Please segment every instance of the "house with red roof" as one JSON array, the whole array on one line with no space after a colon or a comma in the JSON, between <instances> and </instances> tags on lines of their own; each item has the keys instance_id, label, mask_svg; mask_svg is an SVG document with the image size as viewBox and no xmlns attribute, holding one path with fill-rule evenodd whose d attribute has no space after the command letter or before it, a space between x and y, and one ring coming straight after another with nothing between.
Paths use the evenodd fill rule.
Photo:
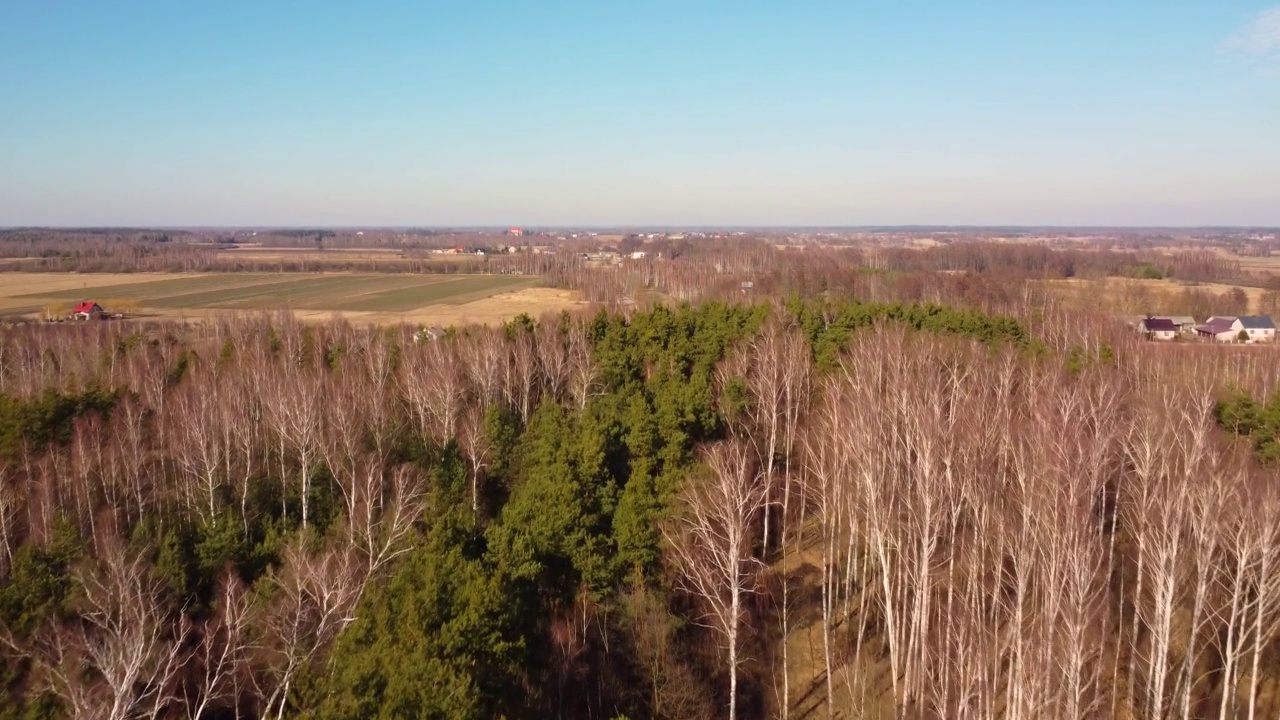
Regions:
<instances>
[{"instance_id":1,"label":"house with red roof","mask_svg":"<svg viewBox=\"0 0 1280 720\"><path fill-rule=\"evenodd\" d=\"M72 316L77 319L84 320L94 319L102 317L106 311L96 302L86 300L78 303L73 311Z\"/></svg>"}]
</instances>

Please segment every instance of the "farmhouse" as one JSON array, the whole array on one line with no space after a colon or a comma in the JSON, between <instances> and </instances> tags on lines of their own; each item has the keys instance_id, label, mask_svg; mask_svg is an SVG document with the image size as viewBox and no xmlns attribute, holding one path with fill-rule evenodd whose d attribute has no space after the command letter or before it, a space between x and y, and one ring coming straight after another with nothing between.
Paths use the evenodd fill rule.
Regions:
<instances>
[{"instance_id":1,"label":"farmhouse","mask_svg":"<svg viewBox=\"0 0 1280 720\"><path fill-rule=\"evenodd\" d=\"M1224 342L1242 341L1247 343L1270 342L1276 340L1276 327L1270 316L1216 316L1208 319L1205 324L1194 327L1197 337Z\"/></svg>"},{"instance_id":2,"label":"farmhouse","mask_svg":"<svg viewBox=\"0 0 1280 720\"><path fill-rule=\"evenodd\" d=\"M1241 316L1236 318L1230 329L1239 337L1239 333L1244 332L1247 338L1246 342L1252 343L1259 342L1270 342L1275 340L1276 328L1271 318L1267 316Z\"/></svg>"},{"instance_id":3,"label":"farmhouse","mask_svg":"<svg viewBox=\"0 0 1280 720\"><path fill-rule=\"evenodd\" d=\"M1230 342L1236 337L1231 331L1231 326L1237 319L1230 317L1219 317L1215 316L1205 320L1203 325L1196 325L1196 337L1206 340L1216 340L1220 342Z\"/></svg>"},{"instance_id":4,"label":"farmhouse","mask_svg":"<svg viewBox=\"0 0 1280 720\"><path fill-rule=\"evenodd\" d=\"M86 300L79 303L75 306L72 315L75 319L85 320L101 318L105 315L105 311L98 303Z\"/></svg>"},{"instance_id":5,"label":"farmhouse","mask_svg":"<svg viewBox=\"0 0 1280 720\"><path fill-rule=\"evenodd\" d=\"M1196 324L1194 318L1190 316L1152 316L1157 319L1165 319L1170 321L1178 327L1179 332L1188 335L1193 333Z\"/></svg>"},{"instance_id":6,"label":"farmhouse","mask_svg":"<svg viewBox=\"0 0 1280 720\"><path fill-rule=\"evenodd\" d=\"M1171 320L1167 318L1148 317L1141 321L1139 326L1139 330L1147 335L1148 338L1158 340L1173 340L1180 332L1180 327Z\"/></svg>"}]
</instances>

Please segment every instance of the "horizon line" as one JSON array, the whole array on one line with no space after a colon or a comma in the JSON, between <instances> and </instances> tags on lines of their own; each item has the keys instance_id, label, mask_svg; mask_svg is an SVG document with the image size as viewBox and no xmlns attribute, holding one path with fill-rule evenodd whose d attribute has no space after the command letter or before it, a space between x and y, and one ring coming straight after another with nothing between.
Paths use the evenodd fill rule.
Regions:
<instances>
[{"instance_id":1,"label":"horizon line","mask_svg":"<svg viewBox=\"0 0 1280 720\"><path fill-rule=\"evenodd\" d=\"M720 231L861 231L881 232L904 231L963 231L967 230L1006 231L1195 231L1217 230L1238 231L1280 231L1280 225L1252 224L1149 225L1091 224L855 224L845 225L745 224L710 224L690 225L668 224L546 224L522 225L514 224L436 225L416 224L270 224L186 225L170 224L0 225L0 232L40 230L79 231L276 231L374 230L409 231L504 231L514 226L526 231Z\"/></svg>"}]
</instances>

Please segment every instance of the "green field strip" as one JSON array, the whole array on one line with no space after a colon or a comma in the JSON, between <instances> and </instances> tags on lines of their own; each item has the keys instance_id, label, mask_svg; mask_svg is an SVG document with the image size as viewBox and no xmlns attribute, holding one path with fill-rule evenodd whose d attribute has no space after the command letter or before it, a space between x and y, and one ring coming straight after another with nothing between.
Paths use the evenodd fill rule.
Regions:
<instances>
[{"instance_id":1,"label":"green field strip","mask_svg":"<svg viewBox=\"0 0 1280 720\"><path fill-rule=\"evenodd\" d=\"M279 282L231 292L211 293L201 297L186 297L175 299L182 302L171 307L194 308L198 307L224 309L257 310L282 308L323 310L332 309L351 295L362 295L379 291L385 288L395 288L422 282L421 278L410 276L372 275L337 275Z\"/></svg>"},{"instance_id":2,"label":"green field strip","mask_svg":"<svg viewBox=\"0 0 1280 720\"><path fill-rule=\"evenodd\" d=\"M16 318L43 310L42 306L24 306L22 307L12 307L0 309L0 318Z\"/></svg>"},{"instance_id":3,"label":"green field strip","mask_svg":"<svg viewBox=\"0 0 1280 720\"><path fill-rule=\"evenodd\" d=\"M215 275L187 278L175 278L134 283L117 284L58 291L30 293L15 297L24 298L77 301L86 299L97 300L137 300L141 302L153 298L165 297L177 294L187 294L205 290L238 288L271 282L273 276L255 275Z\"/></svg>"},{"instance_id":4,"label":"green field strip","mask_svg":"<svg viewBox=\"0 0 1280 720\"><path fill-rule=\"evenodd\" d=\"M498 294L538 286L539 280L532 278L501 278L498 285L481 286L473 290L458 292L443 300L442 304L462 304L486 298Z\"/></svg>"},{"instance_id":5,"label":"green field strip","mask_svg":"<svg viewBox=\"0 0 1280 720\"><path fill-rule=\"evenodd\" d=\"M273 282L261 283L246 287L211 290L206 292L160 298L145 304L149 307L164 309L227 308L244 309L272 309L290 305L293 297L301 293L317 289L321 292L333 292L333 288L352 281L349 277L326 277L309 276L301 278L277 279Z\"/></svg>"},{"instance_id":6,"label":"green field strip","mask_svg":"<svg viewBox=\"0 0 1280 720\"><path fill-rule=\"evenodd\" d=\"M278 276L248 284L225 284L208 290L158 295L141 299L140 304L144 307L159 309L182 309L210 307L210 299L264 292L269 288L278 286L282 282ZM299 282L302 278L295 278L284 282Z\"/></svg>"},{"instance_id":7,"label":"green field strip","mask_svg":"<svg viewBox=\"0 0 1280 720\"><path fill-rule=\"evenodd\" d=\"M375 311L390 312L410 310L427 304L438 303L456 295L474 291L475 276L456 276L446 279L430 280L408 287L343 299L334 309L353 311ZM492 294L495 290L489 289L485 294Z\"/></svg>"},{"instance_id":8,"label":"green field strip","mask_svg":"<svg viewBox=\"0 0 1280 720\"><path fill-rule=\"evenodd\" d=\"M412 276L410 282L406 282L399 285L389 286L385 285L372 288L365 288L360 292L348 293L345 297L335 298L336 302L329 302L326 308L331 309L345 309L349 306L361 303L385 296L413 295L421 291L422 287L431 286L438 287L457 282L464 278L456 277L434 277Z\"/></svg>"},{"instance_id":9,"label":"green field strip","mask_svg":"<svg viewBox=\"0 0 1280 720\"><path fill-rule=\"evenodd\" d=\"M459 304L485 298L499 293L530 286L535 281L525 280L515 280L498 277L479 277L472 276L449 282L439 282L388 291L351 299L335 304L331 309L342 311L403 312L434 304Z\"/></svg>"},{"instance_id":10,"label":"green field strip","mask_svg":"<svg viewBox=\"0 0 1280 720\"><path fill-rule=\"evenodd\" d=\"M421 276L400 276L393 279L387 276L382 276L362 282L352 282L335 289L321 294L309 293L296 299L291 306L296 309L319 310L335 310L348 303L390 292L411 291L426 285L433 287L449 286L456 281L438 277L425 279Z\"/></svg>"}]
</instances>

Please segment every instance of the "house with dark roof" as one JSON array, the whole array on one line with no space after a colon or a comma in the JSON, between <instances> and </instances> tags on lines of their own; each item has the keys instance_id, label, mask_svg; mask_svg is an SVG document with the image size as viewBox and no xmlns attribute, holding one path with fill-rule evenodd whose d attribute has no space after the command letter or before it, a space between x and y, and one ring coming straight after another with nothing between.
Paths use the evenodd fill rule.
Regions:
<instances>
[{"instance_id":1,"label":"house with dark roof","mask_svg":"<svg viewBox=\"0 0 1280 720\"><path fill-rule=\"evenodd\" d=\"M1177 337L1181 330L1180 326L1176 324L1168 318L1149 317L1142 320L1139 324L1139 331L1145 334L1148 339L1159 340L1172 340Z\"/></svg>"},{"instance_id":2,"label":"house with dark roof","mask_svg":"<svg viewBox=\"0 0 1280 720\"><path fill-rule=\"evenodd\" d=\"M1166 319L1170 321L1178 327L1180 332L1186 334L1191 334L1194 330L1196 324L1194 318L1190 316L1152 316L1158 319Z\"/></svg>"},{"instance_id":3,"label":"house with dark roof","mask_svg":"<svg viewBox=\"0 0 1280 720\"><path fill-rule=\"evenodd\" d=\"M1273 342L1276 337L1276 327L1270 316L1241 316L1236 318L1230 329L1236 333L1236 338L1249 343L1264 342ZM1243 337L1240 333L1244 333Z\"/></svg>"},{"instance_id":4,"label":"house with dark roof","mask_svg":"<svg viewBox=\"0 0 1280 720\"><path fill-rule=\"evenodd\" d=\"M1237 333L1232 330L1232 326L1237 321L1235 317L1215 316L1210 318L1203 324L1195 327L1196 336L1202 339L1224 342L1229 342L1235 339Z\"/></svg>"}]
</instances>

